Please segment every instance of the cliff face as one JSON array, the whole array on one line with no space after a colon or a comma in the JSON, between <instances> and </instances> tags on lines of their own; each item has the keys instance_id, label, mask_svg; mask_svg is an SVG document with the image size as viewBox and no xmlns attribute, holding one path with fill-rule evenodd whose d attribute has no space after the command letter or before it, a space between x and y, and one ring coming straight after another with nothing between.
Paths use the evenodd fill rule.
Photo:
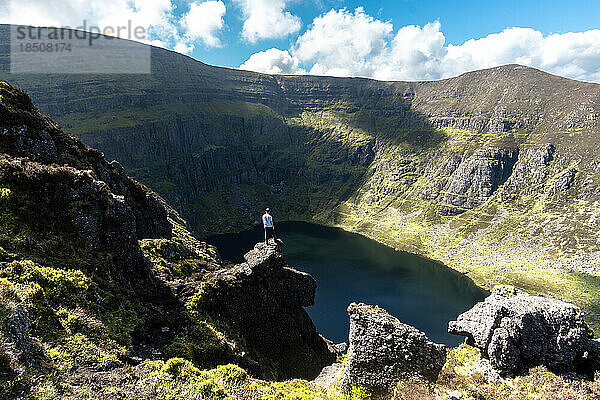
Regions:
<instances>
[{"instance_id":1,"label":"cliff face","mask_svg":"<svg viewBox=\"0 0 600 400\"><path fill-rule=\"evenodd\" d=\"M395 247L435 258L468 274L483 286L510 282L533 293L549 293L569 299L597 314L600 295L600 251L595 228L600 197L600 148L596 137L600 131L600 86L562 78L513 64L434 82L380 82L364 79L267 75L208 66L184 56L153 47L151 76L54 75L50 78L0 74L27 89L43 111L48 113L90 144L121 163L127 172L156 190L191 223L192 230L199 235L242 229L252 224L266 204L272 206L278 219L312 220L356 231ZM6 48L0 51L0 65L7 60Z\"/></svg>"},{"instance_id":2,"label":"cliff face","mask_svg":"<svg viewBox=\"0 0 600 400\"><path fill-rule=\"evenodd\" d=\"M228 363L241 364L257 376L273 378L304 377L313 378L333 357L303 308L314 301L315 282L310 276L285 267L280 247L255 249L244 265L234 267L223 264L215 248L197 240L187 230L186 223L161 197L145 186L128 177L119 163L106 161L102 153L85 145L35 108L26 93L0 81L0 398L13 398L26 395L66 398L85 389L88 381L98 379L102 388L109 382L108 375L125 379L128 369L144 360L187 359L202 369ZM281 327L291 330L282 334Z\"/></svg>"}]
</instances>

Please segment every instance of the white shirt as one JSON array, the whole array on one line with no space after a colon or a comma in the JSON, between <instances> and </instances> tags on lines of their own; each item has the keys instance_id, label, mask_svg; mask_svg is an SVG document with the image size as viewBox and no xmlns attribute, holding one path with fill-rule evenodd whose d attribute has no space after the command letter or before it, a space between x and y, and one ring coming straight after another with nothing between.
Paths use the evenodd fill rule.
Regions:
<instances>
[{"instance_id":1,"label":"white shirt","mask_svg":"<svg viewBox=\"0 0 600 400\"><path fill-rule=\"evenodd\" d=\"M272 216L266 213L262 216L262 219L264 227L273 227L272 218Z\"/></svg>"}]
</instances>

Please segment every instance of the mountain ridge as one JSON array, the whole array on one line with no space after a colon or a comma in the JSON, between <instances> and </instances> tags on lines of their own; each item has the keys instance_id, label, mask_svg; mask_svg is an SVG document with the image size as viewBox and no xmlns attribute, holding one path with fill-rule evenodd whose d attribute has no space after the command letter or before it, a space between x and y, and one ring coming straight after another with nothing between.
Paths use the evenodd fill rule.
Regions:
<instances>
[{"instance_id":1,"label":"mountain ridge","mask_svg":"<svg viewBox=\"0 0 600 400\"><path fill-rule=\"evenodd\" d=\"M440 261L469 275L477 284L488 288L498 283L512 283L527 291L565 298L583 306L597 322L600 311L600 247L594 224L599 215L600 185L600 85L566 79L527 67L509 65L462 74L458 77L426 82L384 82L367 79L302 76L275 76L211 66L163 49L152 48L152 76L53 75L51 80L38 76L22 76L0 73L0 79L10 80L27 89L40 108L108 157L119 160L127 172L156 190L190 222L192 230L200 236L243 229L255 223L265 206L271 206L277 219L302 220L337 226L365 235L398 249L414 252ZM0 59L7 58L5 46Z\"/></svg>"}]
</instances>

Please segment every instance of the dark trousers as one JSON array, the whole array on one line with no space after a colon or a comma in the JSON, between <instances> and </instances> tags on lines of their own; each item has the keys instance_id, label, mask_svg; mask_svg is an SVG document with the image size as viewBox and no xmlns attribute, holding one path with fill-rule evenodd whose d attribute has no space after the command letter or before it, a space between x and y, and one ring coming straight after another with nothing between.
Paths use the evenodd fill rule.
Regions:
<instances>
[{"instance_id":1,"label":"dark trousers","mask_svg":"<svg viewBox=\"0 0 600 400\"><path fill-rule=\"evenodd\" d=\"M274 241L275 239L274 228L272 227L266 227L264 228L265 232L265 243L267 242L270 237L272 237Z\"/></svg>"}]
</instances>

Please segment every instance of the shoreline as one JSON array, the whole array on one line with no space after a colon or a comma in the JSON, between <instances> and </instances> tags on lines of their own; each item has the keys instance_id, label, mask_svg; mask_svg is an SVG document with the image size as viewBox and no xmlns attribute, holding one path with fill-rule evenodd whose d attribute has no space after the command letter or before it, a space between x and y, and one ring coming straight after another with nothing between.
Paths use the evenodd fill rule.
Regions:
<instances>
[{"instance_id":1,"label":"shoreline","mask_svg":"<svg viewBox=\"0 0 600 400\"><path fill-rule=\"evenodd\" d=\"M315 219L287 219L279 222L301 223L334 229L338 229L344 232L361 236L399 252L409 254L434 263L462 276L488 294L496 284L507 284L512 285L530 294L545 297L558 299L575 305L583 310L586 314L588 322L595 332L596 336L600 336L600 308L593 305L598 304L598 296L586 289L576 288L569 290L568 285L587 283L586 280L600 279L600 277L582 272L556 268L544 268L540 266L529 266L525 264L515 267L497 265L490 267L491 270L471 268L465 263L462 268L454 266L439 259L405 248L399 248L380 238L363 231L356 230L346 225L330 224ZM230 232L209 235L199 239L204 241L213 236L227 234L237 234L258 227L258 223L245 228ZM492 281L488 276L496 278L497 282ZM557 289L564 289L563 295ZM570 294L575 295L570 297L564 296Z\"/></svg>"}]
</instances>

